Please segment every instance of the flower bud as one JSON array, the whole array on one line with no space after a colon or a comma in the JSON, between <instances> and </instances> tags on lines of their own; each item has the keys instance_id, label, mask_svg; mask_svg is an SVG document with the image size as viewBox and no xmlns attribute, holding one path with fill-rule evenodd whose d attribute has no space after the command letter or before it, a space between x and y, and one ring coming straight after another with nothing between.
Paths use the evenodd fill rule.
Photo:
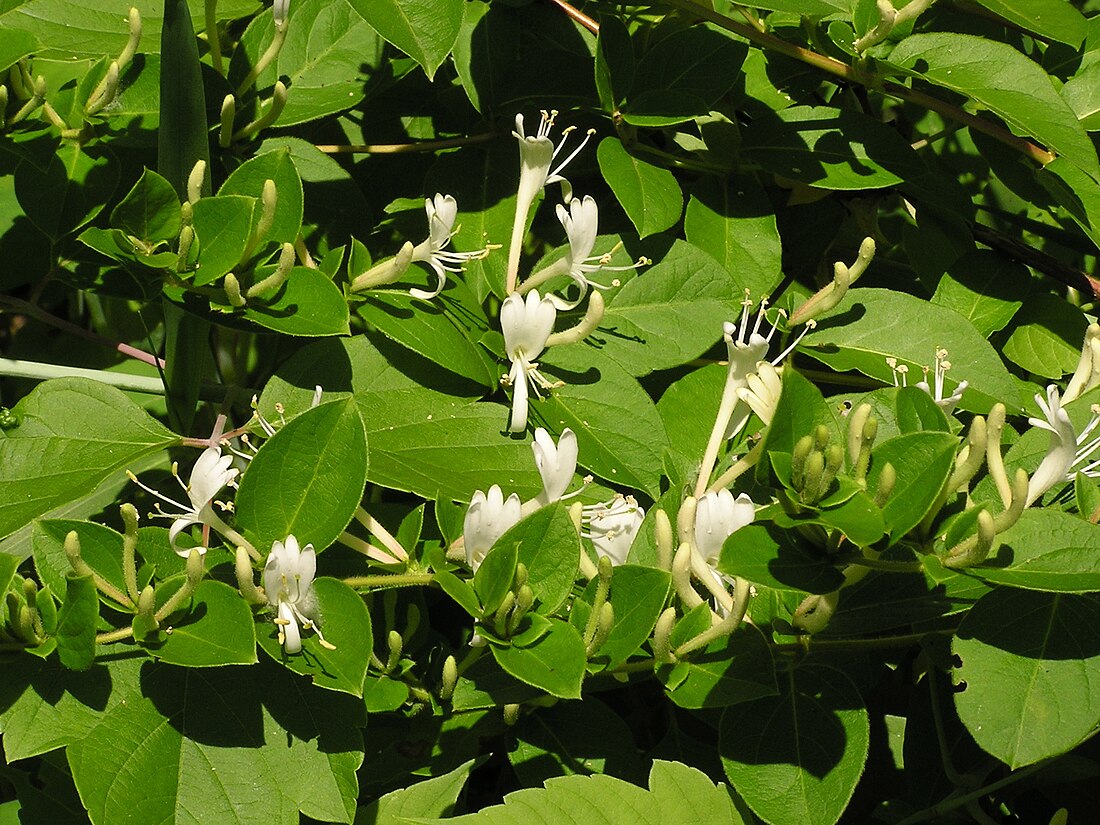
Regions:
<instances>
[{"instance_id":1,"label":"flower bud","mask_svg":"<svg viewBox=\"0 0 1100 825\"><path fill-rule=\"evenodd\" d=\"M403 649L403 640L400 633L395 630L391 630L387 635L388 656L385 668L385 673L392 673L396 668L400 660Z\"/></svg>"},{"instance_id":2,"label":"flower bud","mask_svg":"<svg viewBox=\"0 0 1100 825\"><path fill-rule=\"evenodd\" d=\"M449 701L453 695L458 679L458 672L457 663L453 655L448 655L443 663L441 686L440 685L439 698L443 701Z\"/></svg>"},{"instance_id":3,"label":"flower bud","mask_svg":"<svg viewBox=\"0 0 1100 825\"><path fill-rule=\"evenodd\" d=\"M658 509L654 514L655 528L655 541L658 553L658 566L666 571L670 569L674 550L674 537L670 520L666 512L662 509Z\"/></svg>"},{"instance_id":4,"label":"flower bud","mask_svg":"<svg viewBox=\"0 0 1100 825\"><path fill-rule=\"evenodd\" d=\"M614 611L611 602L605 602L599 612L594 634L586 646L586 656L590 657L596 654L606 641L614 625Z\"/></svg>"},{"instance_id":5,"label":"flower bud","mask_svg":"<svg viewBox=\"0 0 1100 825\"><path fill-rule=\"evenodd\" d=\"M666 663L674 661L670 643L670 634L676 619L676 609L670 606L660 615L654 629L653 638L654 660L659 663Z\"/></svg>"},{"instance_id":6,"label":"flower bud","mask_svg":"<svg viewBox=\"0 0 1100 825\"><path fill-rule=\"evenodd\" d=\"M187 200L192 205L198 201L202 196L206 181L207 169L207 165L205 160L199 159L194 165L188 177L187 184Z\"/></svg>"},{"instance_id":7,"label":"flower bud","mask_svg":"<svg viewBox=\"0 0 1100 825\"><path fill-rule=\"evenodd\" d=\"M520 705L515 703L505 704L503 708L503 715L505 724L510 727L514 726L518 722L520 710Z\"/></svg>"},{"instance_id":8,"label":"flower bud","mask_svg":"<svg viewBox=\"0 0 1100 825\"><path fill-rule=\"evenodd\" d=\"M896 470L890 462L884 464L880 473L874 497L875 504L880 508L885 506L893 491L896 484L897 478Z\"/></svg>"}]
</instances>

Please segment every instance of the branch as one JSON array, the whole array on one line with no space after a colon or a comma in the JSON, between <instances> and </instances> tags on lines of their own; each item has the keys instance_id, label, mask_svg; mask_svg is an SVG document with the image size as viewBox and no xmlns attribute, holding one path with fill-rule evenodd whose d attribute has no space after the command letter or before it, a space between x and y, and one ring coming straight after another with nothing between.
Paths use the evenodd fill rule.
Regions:
<instances>
[{"instance_id":1,"label":"branch","mask_svg":"<svg viewBox=\"0 0 1100 825\"><path fill-rule=\"evenodd\" d=\"M1055 158L1054 154L1032 142L1018 137L994 123L969 113L960 108L927 94L894 82L882 82L876 75L853 67L841 61L796 45L750 26L733 20L692 0L664 0L668 5L691 13L740 36L762 47L787 56L851 83L873 88L879 88L886 94L935 112L982 132L1029 157L1044 166Z\"/></svg>"}]
</instances>

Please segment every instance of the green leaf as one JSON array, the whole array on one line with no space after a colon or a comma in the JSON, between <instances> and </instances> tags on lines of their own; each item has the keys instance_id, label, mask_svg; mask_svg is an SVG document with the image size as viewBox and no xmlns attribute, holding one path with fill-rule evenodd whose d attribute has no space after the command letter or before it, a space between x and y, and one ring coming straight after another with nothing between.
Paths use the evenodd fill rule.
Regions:
<instances>
[{"instance_id":1,"label":"green leaf","mask_svg":"<svg viewBox=\"0 0 1100 825\"><path fill-rule=\"evenodd\" d=\"M42 383L13 408L21 425L0 435L0 536L8 535L37 516L92 493L101 484L137 462L141 457L175 444L179 439L115 388L83 378L63 378Z\"/></svg>"},{"instance_id":2,"label":"green leaf","mask_svg":"<svg viewBox=\"0 0 1100 825\"><path fill-rule=\"evenodd\" d=\"M491 645L492 653L502 668L516 678L559 698L580 699L586 661L585 646L580 634L572 625L557 619L549 619L550 630L532 645L526 647Z\"/></svg>"},{"instance_id":3,"label":"green leaf","mask_svg":"<svg viewBox=\"0 0 1100 825\"><path fill-rule=\"evenodd\" d=\"M793 106L774 113L762 115L745 128L742 135L742 150L745 159L750 159L771 173L818 188L836 190L872 189L889 187L924 175L924 166L910 145L897 131L868 116L852 110L827 107Z\"/></svg>"},{"instance_id":4,"label":"green leaf","mask_svg":"<svg viewBox=\"0 0 1100 825\"><path fill-rule=\"evenodd\" d=\"M304 348L282 366L277 377L266 386L260 408L267 414L274 414L273 404L279 402L290 416L309 408L315 385L320 384L327 392L354 392L367 430L370 452L369 480L384 487L416 493L430 499L445 498L468 501L474 490L486 490L496 482L528 499L543 489L527 443L502 437L508 414L503 406L486 402L475 403L461 397L456 387L454 396L422 387L416 379L425 374L424 367L388 342L360 335L354 338L320 342ZM432 373L438 383L438 371Z\"/></svg>"},{"instance_id":5,"label":"green leaf","mask_svg":"<svg viewBox=\"0 0 1100 825\"><path fill-rule=\"evenodd\" d=\"M626 564L614 566L609 597L614 613L614 623L608 637L596 654L600 657L608 657L608 669L618 667L634 655L650 636L663 609L672 586L671 577L666 571L639 565ZM594 592L595 584L590 584L590 590Z\"/></svg>"},{"instance_id":6,"label":"green leaf","mask_svg":"<svg viewBox=\"0 0 1100 825\"><path fill-rule=\"evenodd\" d=\"M593 773L606 774L629 780L644 776L642 761L630 727L623 718L597 698L589 697L581 702L558 703L550 708L542 708L524 717L515 729L516 745L507 755L523 787L534 787L555 776Z\"/></svg>"},{"instance_id":7,"label":"green leaf","mask_svg":"<svg viewBox=\"0 0 1100 825\"><path fill-rule=\"evenodd\" d=\"M608 138L602 140L598 146L597 155L601 173L642 238L669 228L679 220L683 205L683 195L675 178L669 170L649 163L628 153L618 138Z\"/></svg>"},{"instance_id":8,"label":"green leaf","mask_svg":"<svg viewBox=\"0 0 1100 825\"><path fill-rule=\"evenodd\" d=\"M463 18L464 3L460 0L348 0L357 12L388 41L417 61L430 79L449 54L456 41Z\"/></svg>"},{"instance_id":9,"label":"green leaf","mask_svg":"<svg viewBox=\"0 0 1100 825\"><path fill-rule=\"evenodd\" d=\"M239 825L258 825L294 821L300 812L321 821L351 822L359 789L355 772L362 760L362 709L337 695L310 688L307 683L269 663L247 668L186 669L150 664L142 670L141 687L101 716L101 721L82 740L69 746L68 759L76 785L93 823L202 821Z\"/></svg>"},{"instance_id":10,"label":"green leaf","mask_svg":"<svg viewBox=\"0 0 1100 825\"><path fill-rule=\"evenodd\" d=\"M284 43L275 62L257 80L257 89L266 89L282 78L290 90L286 105L273 125L283 127L309 122L357 106L364 98L365 84L361 75L364 65L374 65L384 43L368 23L346 1L302 0L293 3L291 19ZM272 41L274 34L274 22L271 14L261 14L251 23L242 40L242 60L238 61L235 53L230 76L239 82ZM240 118L237 125L242 126L248 121ZM255 116L258 110L247 114Z\"/></svg>"},{"instance_id":11,"label":"green leaf","mask_svg":"<svg viewBox=\"0 0 1100 825\"><path fill-rule=\"evenodd\" d=\"M782 279L780 239L773 207L764 190L752 178L744 177L724 181L706 176L692 189L685 216L684 229L687 240L712 255L733 278L740 289L747 290L754 300L770 293Z\"/></svg>"},{"instance_id":12,"label":"green leaf","mask_svg":"<svg viewBox=\"0 0 1100 825\"><path fill-rule=\"evenodd\" d=\"M368 472L367 444L359 408L350 398L321 405L293 419L262 446L242 477L236 498L237 524L262 551L293 533L303 545L311 542L319 550L325 549L337 539L351 520L361 500Z\"/></svg>"},{"instance_id":13,"label":"green leaf","mask_svg":"<svg viewBox=\"0 0 1100 825\"><path fill-rule=\"evenodd\" d=\"M451 814L475 764L474 760L468 760L449 773L417 782L411 786L388 793L358 811L355 822L364 825L406 825L411 818L445 817Z\"/></svg>"},{"instance_id":14,"label":"green leaf","mask_svg":"<svg viewBox=\"0 0 1100 825\"><path fill-rule=\"evenodd\" d=\"M76 531L80 541L81 556L88 565L106 581L125 594L126 588L121 562L123 537L112 529L92 522L66 519L51 519L33 522L31 537L36 571L41 582L51 588L53 592L60 594L65 592L67 575L72 572L72 567L64 550L64 540L70 531Z\"/></svg>"},{"instance_id":15,"label":"green leaf","mask_svg":"<svg viewBox=\"0 0 1100 825\"><path fill-rule=\"evenodd\" d=\"M1100 622L1100 606L1089 596L1044 593L998 588L978 601L960 625L951 649L962 662L954 677L966 687L954 695L959 716L981 748L1014 769L1065 753L1094 732L1096 719L1100 717L1100 694L1096 687L1100 678L1100 651L1095 634L1084 631Z\"/></svg>"},{"instance_id":16,"label":"green leaf","mask_svg":"<svg viewBox=\"0 0 1100 825\"><path fill-rule=\"evenodd\" d=\"M979 4L1000 17L1026 30L1068 45L1074 48L1079 47L1087 34L1087 20L1073 5L1057 0L976 0Z\"/></svg>"},{"instance_id":17,"label":"green leaf","mask_svg":"<svg viewBox=\"0 0 1100 825\"><path fill-rule=\"evenodd\" d=\"M629 31L620 17L613 15L607 15L600 20L594 65L596 87L605 112L613 112L618 108L618 104L624 99L633 82L635 67L635 59Z\"/></svg>"},{"instance_id":18,"label":"green leaf","mask_svg":"<svg viewBox=\"0 0 1100 825\"><path fill-rule=\"evenodd\" d=\"M193 276L195 286L202 286L212 283L237 267L248 244L256 198L242 195L221 195L202 198L193 205L193 224L199 247L198 265Z\"/></svg>"},{"instance_id":19,"label":"green leaf","mask_svg":"<svg viewBox=\"0 0 1100 825\"><path fill-rule=\"evenodd\" d=\"M518 562L526 565L529 576L528 582L540 604L538 608L540 613L548 614L556 612L565 602L572 590L577 574L581 549L579 536L564 504L556 503L540 509L517 524L507 534L508 540L518 543Z\"/></svg>"},{"instance_id":20,"label":"green leaf","mask_svg":"<svg viewBox=\"0 0 1100 825\"><path fill-rule=\"evenodd\" d=\"M0 31L0 71L4 71L20 60L40 50L40 44L34 36L28 32L7 28Z\"/></svg>"},{"instance_id":21,"label":"green leaf","mask_svg":"<svg viewBox=\"0 0 1100 825\"><path fill-rule=\"evenodd\" d=\"M1041 293L1030 297L1014 318L1011 332L1002 349L1004 356L1026 371L1049 379L1060 379L1063 374L1074 371L1080 358L1081 348L1089 322L1081 311L1056 295Z\"/></svg>"},{"instance_id":22,"label":"green leaf","mask_svg":"<svg viewBox=\"0 0 1100 825\"><path fill-rule=\"evenodd\" d=\"M356 307L358 314L388 337L442 367L490 388L497 383L496 369L491 369L479 344L471 340L456 318L435 303L414 298L404 291L375 291L368 294L365 301Z\"/></svg>"},{"instance_id":23,"label":"green leaf","mask_svg":"<svg viewBox=\"0 0 1100 825\"><path fill-rule=\"evenodd\" d=\"M145 657L109 657L96 662L87 670L79 672L66 669L55 656L45 660L26 655L20 655L4 663L4 678L0 687L0 730L4 737L4 755L9 763L58 749L80 740L98 723L103 714L113 708L137 686L139 669Z\"/></svg>"},{"instance_id":24,"label":"green leaf","mask_svg":"<svg viewBox=\"0 0 1100 825\"><path fill-rule=\"evenodd\" d=\"M728 790L722 785L715 786L702 771L682 764L654 760L649 779L649 791L617 778L603 774L587 776L577 775L549 778L543 788L528 788L505 795L503 804L484 808L476 813L445 820L421 820L426 825L441 825L445 822L457 825L512 825L521 820L527 825L558 825L563 822L609 825L693 825L702 821L712 825L743 825L744 821L734 807Z\"/></svg>"},{"instance_id":25,"label":"green leaf","mask_svg":"<svg viewBox=\"0 0 1100 825\"><path fill-rule=\"evenodd\" d=\"M251 610L235 588L209 578L199 584L191 600L191 606L183 617L171 622L171 633L163 633L160 644L147 644L146 648L153 657L170 664L199 667L256 663L256 634Z\"/></svg>"},{"instance_id":26,"label":"green leaf","mask_svg":"<svg viewBox=\"0 0 1100 825\"><path fill-rule=\"evenodd\" d=\"M91 667L95 658L95 647L96 625L99 615L99 604L97 592L92 576L80 576L71 572L66 575L65 597L59 614L56 638L59 657L63 665L71 670L84 671Z\"/></svg>"},{"instance_id":27,"label":"green leaf","mask_svg":"<svg viewBox=\"0 0 1100 825\"><path fill-rule=\"evenodd\" d=\"M612 483L641 489L654 498L658 498L660 479L663 473L662 456L668 441L661 420L652 401L635 379L607 355L583 343L557 347L545 354L541 365L545 374L566 383L533 404L534 411L554 432L569 427L577 434L581 464L594 474Z\"/></svg>"},{"instance_id":28,"label":"green leaf","mask_svg":"<svg viewBox=\"0 0 1100 825\"><path fill-rule=\"evenodd\" d=\"M1065 210L1094 244L1100 248L1100 184L1089 174L1076 166L1066 158L1059 157L1036 172L1036 178L1040 183Z\"/></svg>"},{"instance_id":29,"label":"green leaf","mask_svg":"<svg viewBox=\"0 0 1100 825\"><path fill-rule=\"evenodd\" d=\"M978 250L966 254L952 265L939 281L931 302L953 310L969 320L981 335L988 336L1006 326L1023 304L1023 299L1031 285L1031 275L1025 266L988 250Z\"/></svg>"},{"instance_id":30,"label":"green leaf","mask_svg":"<svg viewBox=\"0 0 1100 825\"><path fill-rule=\"evenodd\" d=\"M480 618L482 614L481 604L477 594L471 584L448 571L435 571L433 581L472 618Z\"/></svg>"},{"instance_id":31,"label":"green leaf","mask_svg":"<svg viewBox=\"0 0 1100 825\"><path fill-rule=\"evenodd\" d=\"M891 536L896 541L921 522L935 501L954 467L954 461L959 439L950 433L929 431L912 433L892 438L877 445L872 452L872 466L867 479L868 489L877 489L878 479L886 463L893 465L897 478L893 492L883 508L882 512Z\"/></svg>"},{"instance_id":32,"label":"green leaf","mask_svg":"<svg viewBox=\"0 0 1100 825\"><path fill-rule=\"evenodd\" d=\"M487 616L498 609L513 585L518 557L518 545L513 537L520 525L514 525L491 547L476 571L473 582L473 586L482 606L482 612Z\"/></svg>"},{"instance_id":33,"label":"green leaf","mask_svg":"<svg viewBox=\"0 0 1100 825\"><path fill-rule=\"evenodd\" d=\"M890 54L891 63L916 73L930 83L947 88L969 97L997 114L1018 130L1033 137L1091 175L1097 173L1097 153L1072 109L1058 94L1050 78L1037 63L1007 44L971 35L952 33L915 34L902 41Z\"/></svg>"},{"instance_id":34,"label":"green leaf","mask_svg":"<svg viewBox=\"0 0 1100 825\"><path fill-rule=\"evenodd\" d=\"M316 632L302 630L303 651L299 654L286 655L278 641L278 626L273 623L257 627L257 637L261 648L274 660L282 663L292 671L310 677L316 686L361 697L371 653L372 627L370 613L359 594L341 581L333 578L323 577L314 580L313 591L317 599L317 620L325 640L336 649L321 646Z\"/></svg>"},{"instance_id":35,"label":"green leaf","mask_svg":"<svg viewBox=\"0 0 1100 825\"><path fill-rule=\"evenodd\" d=\"M622 117L628 123L639 126L667 126L707 114L718 99L731 88L748 51L745 44L712 25L703 24L677 31L657 41L638 62L631 91L622 110Z\"/></svg>"},{"instance_id":36,"label":"green leaf","mask_svg":"<svg viewBox=\"0 0 1100 825\"><path fill-rule=\"evenodd\" d=\"M181 223L180 202L172 185L160 175L145 168L140 178L123 200L112 211L110 221L112 225L145 242L151 246L158 242L173 240L179 235Z\"/></svg>"},{"instance_id":37,"label":"green leaf","mask_svg":"<svg viewBox=\"0 0 1100 825\"><path fill-rule=\"evenodd\" d=\"M804 436L813 434L818 426L825 426L829 432L831 443L843 443L840 428L835 415L817 387L795 370L784 370L782 377L782 390L772 421L767 430L763 449L765 453L793 453L795 444ZM760 464L758 468L758 478L768 470Z\"/></svg>"},{"instance_id":38,"label":"green leaf","mask_svg":"<svg viewBox=\"0 0 1100 825\"><path fill-rule=\"evenodd\" d=\"M1025 589L1069 593L1084 593L1100 591L1100 527L1082 519L1056 510L1026 509L1016 524L998 536L999 544L996 553L981 566L965 571L986 581Z\"/></svg>"},{"instance_id":39,"label":"green leaf","mask_svg":"<svg viewBox=\"0 0 1100 825\"><path fill-rule=\"evenodd\" d=\"M269 293L250 299L242 312L243 317L259 326L288 335L304 337L349 335L349 317L347 304L340 290L323 271L317 268L294 266L283 285L273 294ZM256 275L256 279L263 279L272 269L261 268Z\"/></svg>"},{"instance_id":40,"label":"green leaf","mask_svg":"<svg viewBox=\"0 0 1100 825\"><path fill-rule=\"evenodd\" d=\"M302 183L288 149L284 148L254 157L235 169L218 190L218 195L245 195L256 199L253 211L250 233L255 232L263 211L262 194L266 180L273 180L278 194L273 222L269 231L260 243L295 243L302 224L304 199Z\"/></svg>"},{"instance_id":41,"label":"green leaf","mask_svg":"<svg viewBox=\"0 0 1100 825\"><path fill-rule=\"evenodd\" d=\"M739 302L731 299L741 285L741 280L722 267L709 255L682 241L676 241L659 263L630 280L614 295L597 331L587 338L634 376L642 376L656 370L679 366L700 356L722 337L722 323L737 315L740 310Z\"/></svg>"},{"instance_id":42,"label":"green leaf","mask_svg":"<svg viewBox=\"0 0 1100 825\"><path fill-rule=\"evenodd\" d=\"M893 373L886 360L889 356L908 367L910 376L919 376L922 367L933 365L936 348L946 349L953 368L944 391L953 393L957 381L966 380L970 383L960 405L965 408L984 413L998 400L1012 411L1020 409L1018 389L993 347L968 321L952 310L929 303L909 294L878 288L851 289L835 309L819 318L818 327L804 338L800 351L817 359L840 371L855 369L888 385L895 383Z\"/></svg>"},{"instance_id":43,"label":"green leaf","mask_svg":"<svg viewBox=\"0 0 1100 825\"><path fill-rule=\"evenodd\" d=\"M720 725L719 750L727 777L753 811L768 823L800 822L833 825L844 811L861 776L868 755L870 734L867 711L857 688L845 674L830 667L803 664L792 670L782 686L780 695L730 707L724 712Z\"/></svg>"},{"instance_id":44,"label":"green leaf","mask_svg":"<svg viewBox=\"0 0 1100 825\"><path fill-rule=\"evenodd\" d=\"M703 649L692 652L675 664L660 667L657 676L665 684L670 699L678 706L691 709L724 707L778 694L774 664L766 641L761 633L753 628L747 628L732 635L713 641ZM687 639L676 638L675 643L681 643Z\"/></svg>"},{"instance_id":45,"label":"green leaf","mask_svg":"<svg viewBox=\"0 0 1100 825\"><path fill-rule=\"evenodd\" d=\"M1060 94L1073 110L1080 121L1083 128L1090 132L1100 130L1100 63L1093 62L1084 67L1061 87Z\"/></svg>"},{"instance_id":46,"label":"green leaf","mask_svg":"<svg viewBox=\"0 0 1100 825\"><path fill-rule=\"evenodd\" d=\"M157 136L158 155L157 170L173 187L181 200L187 197L189 177L198 161L205 162L205 171L200 189L201 195L210 195L210 159L205 95L196 37L189 8L185 0L164 0L163 11L164 15L160 41L161 53L159 106L160 120ZM117 16L112 23L120 28Z\"/></svg>"},{"instance_id":47,"label":"green leaf","mask_svg":"<svg viewBox=\"0 0 1100 825\"><path fill-rule=\"evenodd\" d=\"M813 593L827 593L839 588L843 582L843 575L823 557L798 540L794 531L757 522L742 528L729 537L724 544L717 568L723 573L742 577L752 582L775 589L803 591Z\"/></svg>"},{"instance_id":48,"label":"green leaf","mask_svg":"<svg viewBox=\"0 0 1100 825\"><path fill-rule=\"evenodd\" d=\"M119 164L113 153L103 146L82 148L80 142L72 141L61 144L43 168L30 163L21 163L15 171L15 193L27 218L52 241L57 241L85 225L101 211L117 185L119 176Z\"/></svg>"}]
</instances>

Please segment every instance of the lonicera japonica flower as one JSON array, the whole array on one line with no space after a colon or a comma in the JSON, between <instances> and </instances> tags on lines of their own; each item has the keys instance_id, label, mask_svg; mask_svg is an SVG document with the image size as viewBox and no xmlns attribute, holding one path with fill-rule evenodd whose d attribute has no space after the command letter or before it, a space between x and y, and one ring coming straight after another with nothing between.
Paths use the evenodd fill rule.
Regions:
<instances>
[{"instance_id":1,"label":"lonicera japonica flower","mask_svg":"<svg viewBox=\"0 0 1100 825\"><path fill-rule=\"evenodd\" d=\"M539 373L535 360L545 348L556 319L556 309L552 301L539 295L536 289L523 296L513 293L504 300L500 312L500 320L505 342L506 353L512 364L509 372L503 382L513 387L513 400L509 426L510 432L521 432L526 429L528 414L528 382L538 397L540 387L548 388L554 385Z\"/></svg>"},{"instance_id":2,"label":"lonicera japonica flower","mask_svg":"<svg viewBox=\"0 0 1100 825\"><path fill-rule=\"evenodd\" d=\"M425 208L429 225L429 237L413 248L411 260L426 263L433 269L437 277L437 286L435 290L429 291L413 288L409 290L411 296L423 299L430 299L439 295L445 285L447 272L457 273L462 271L462 264L468 261L483 258L490 252L490 247L472 252L454 252L446 249L457 230L454 226L458 210L454 196L437 193L434 198L425 200Z\"/></svg>"},{"instance_id":3,"label":"lonicera japonica flower","mask_svg":"<svg viewBox=\"0 0 1100 825\"><path fill-rule=\"evenodd\" d=\"M535 438L531 445L536 466L543 481L543 489L538 495L535 500L539 508L562 499L574 475L579 451L576 434L569 428L565 428L556 444L548 432L540 427L535 430Z\"/></svg>"},{"instance_id":4,"label":"lonicera japonica flower","mask_svg":"<svg viewBox=\"0 0 1100 825\"><path fill-rule=\"evenodd\" d=\"M506 531L521 519L521 504L518 496L514 493L505 499L500 487L494 484L490 488L487 494L480 490L474 492L464 519L463 539L467 562L472 569L476 570L492 546Z\"/></svg>"},{"instance_id":5,"label":"lonicera japonica flower","mask_svg":"<svg viewBox=\"0 0 1100 825\"><path fill-rule=\"evenodd\" d=\"M168 513L163 511L160 504L156 505L158 511L155 515L174 519L169 531L170 544L178 555L187 558L192 548L180 548L175 544L182 531L191 525L201 523L220 529L225 525L213 510L214 497L227 485L232 484L239 471L231 467L233 455L222 455L220 447L210 446L203 451L193 467L187 484L183 484L173 467L173 473L188 496L189 504L183 504L163 495L137 480L133 474L129 474L131 479L148 492L165 502L179 509L181 513ZM198 547L200 553L206 553L206 547Z\"/></svg>"},{"instance_id":6,"label":"lonicera japonica flower","mask_svg":"<svg viewBox=\"0 0 1100 825\"><path fill-rule=\"evenodd\" d=\"M585 508L584 519L589 530L581 534L591 539L598 555L609 558L614 566L625 563L630 549L645 516L645 512L631 496L618 495L613 499L603 504L593 505Z\"/></svg>"},{"instance_id":7,"label":"lonicera japonica flower","mask_svg":"<svg viewBox=\"0 0 1100 825\"><path fill-rule=\"evenodd\" d=\"M1026 506L1030 505L1058 483L1071 480L1077 472L1092 476L1096 475L1100 461L1088 461L1100 446L1100 436L1089 441L1089 437L1100 421L1100 414L1094 406L1092 418L1079 435L1062 405L1058 390L1053 384L1047 387L1047 400L1036 394L1035 399L1043 413L1043 418L1032 417L1028 420L1033 426L1050 432L1050 442L1047 454L1029 480Z\"/></svg>"},{"instance_id":8,"label":"lonicera japonica flower","mask_svg":"<svg viewBox=\"0 0 1100 825\"><path fill-rule=\"evenodd\" d=\"M279 626L279 640L287 654L299 653L302 649L301 629L313 629L322 645L333 650L332 645L325 641L316 622L317 601L313 586L316 570L316 555L311 543L300 549L298 541L294 535L288 535L285 542L275 541L264 568L263 575L264 588L269 604L277 610L276 622Z\"/></svg>"},{"instance_id":9,"label":"lonicera japonica flower","mask_svg":"<svg viewBox=\"0 0 1100 825\"><path fill-rule=\"evenodd\" d=\"M741 493L735 498L728 488L705 493L697 502L696 509L694 536L696 546L702 556L712 568L717 564L723 546L727 538L754 520L755 514L755 505L746 493Z\"/></svg>"}]
</instances>

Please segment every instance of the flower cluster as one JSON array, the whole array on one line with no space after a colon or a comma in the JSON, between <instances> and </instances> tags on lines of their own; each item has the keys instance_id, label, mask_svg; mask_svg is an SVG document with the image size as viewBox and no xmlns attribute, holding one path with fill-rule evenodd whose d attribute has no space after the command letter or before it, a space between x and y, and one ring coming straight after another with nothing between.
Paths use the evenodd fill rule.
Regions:
<instances>
[{"instance_id":1,"label":"flower cluster","mask_svg":"<svg viewBox=\"0 0 1100 825\"><path fill-rule=\"evenodd\" d=\"M492 485L487 493L478 489L473 495L464 519L463 540L467 563L475 571L498 539L524 516L540 508L576 495L566 493L575 474L579 450L576 434L569 428L564 429L557 443L544 428L537 428L531 445L535 463L543 483L543 489L536 497L523 504L514 492L506 498L498 485ZM597 555L607 557L616 565L624 562L646 513L631 496L616 495L610 501L582 507L583 536L592 540ZM590 483L592 477L585 477L584 484Z\"/></svg>"},{"instance_id":2,"label":"flower cluster","mask_svg":"<svg viewBox=\"0 0 1100 825\"><path fill-rule=\"evenodd\" d=\"M317 623L318 604L313 585L316 572L316 554L311 543L300 549L298 541L294 535L288 535L285 542L275 541L266 562L263 573L264 587L269 604L277 611L276 623L279 627L279 641L289 655L302 650L301 629L313 629L323 647L334 649L324 638Z\"/></svg>"}]
</instances>

